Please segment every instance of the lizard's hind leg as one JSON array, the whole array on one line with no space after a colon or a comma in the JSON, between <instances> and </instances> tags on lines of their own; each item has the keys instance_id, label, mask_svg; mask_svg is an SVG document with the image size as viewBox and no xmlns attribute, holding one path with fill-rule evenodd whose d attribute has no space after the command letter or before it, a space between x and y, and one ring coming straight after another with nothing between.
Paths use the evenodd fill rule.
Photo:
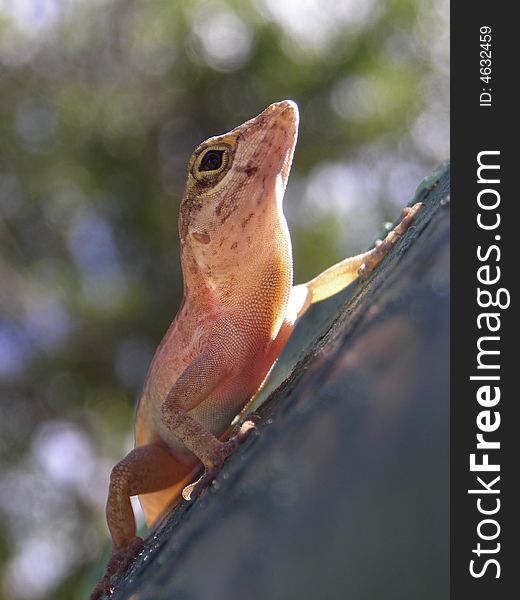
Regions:
<instances>
[{"instance_id":1,"label":"lizard's hind leg","mask_svg":"<svg viewBox=\"0 0 520 600\"><path fill-rule=\"evenodd\" d=\"M175 458L173 454L163 447L152 444L136 448L114 467L111 474L109 492L106 509L107 520L113 543L112 551L105 574L96 586L89 599L96 600L102 593L111 594L111 577L125 569L128 564L135 558L142 548L142 539L136 536L136 528L134 515L130 500L131 496L158 491L168 487L180 479L186 474L186 466Z\"/></svg>"}]
</instances>

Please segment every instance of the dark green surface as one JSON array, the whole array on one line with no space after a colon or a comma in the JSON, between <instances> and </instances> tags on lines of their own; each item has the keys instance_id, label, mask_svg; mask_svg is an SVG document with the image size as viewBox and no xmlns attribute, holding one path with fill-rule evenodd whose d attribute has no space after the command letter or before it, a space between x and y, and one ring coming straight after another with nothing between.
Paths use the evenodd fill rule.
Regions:
<instances>
[{"instance_id":1,"label":"dark green surface","mask_svg":"<svg viewBox=\"0 0 520 600\"><path fill-rule=\"evenodd\" d=\"M268 599L448 599L449 559L449 164L445 166L417 192L425 207L401 241L366 283L354 287L332 300L315 306L300 326L282 358L277 377L283 379L297 355L301 358L289 377L260 408L261 421L252 437L229 459L214 485L193 503L184 503L147 542L146 550L118 583L112 600L226 600L230 598Z\"/></svg>"},{"instance_id":2,"label":"dark green surface","mask_svg":"<svg viewBox=\"0 0 520 600\"><path fill-rule=\"evenodd\" d=\"M299 359L308 354L316 340L324 335L338 317L346 302L360 289L359 282L355 282L346 289L327 300L313 305L298 322L292 335L273 370L268 381L258 396L252 410L261 405L273 390L277 388L290 373ZM418 187L414 196L409 205L422 201L426 193L434 186L439 188L435 194L446 194L449 183L449 161L442 165L430 176L424 179ZM415 228L422 223L428 212L420 215L416 222ZM385 236L385 231L381 231L381 239Z\"/></svg>"}]
</instances>

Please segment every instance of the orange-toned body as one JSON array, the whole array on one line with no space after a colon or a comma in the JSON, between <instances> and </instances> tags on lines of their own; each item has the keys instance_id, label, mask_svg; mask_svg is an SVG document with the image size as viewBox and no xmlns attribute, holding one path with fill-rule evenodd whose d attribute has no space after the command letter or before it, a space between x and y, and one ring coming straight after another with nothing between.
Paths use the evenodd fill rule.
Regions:
<instances>
[{"instance_id":1,"label":"orange-toned body","mask_svg":"<svg viewBox=\"0 0 520 600\"><path fill-rule=\"evenodd\" d=\"M188 167L188 178L180 210L179 228L184 289L184 299L174 320L157 350L148 373L138 407L135 432L136 448L113 469L107 504L107 520L113 541L113 552L105 575L94 591L92 598L110 589L110 576L124 566L138 550L141 540L135 536L135 524L129 496L139 494L148 524L155 522L182 493L185 497L211 479L251 425L247 422L238 434L226 442L222 439L234 417L243 409L261 386L292 332L296 320L312 303L326 298L342 289L361 274L370 272L382 259L411 222L420 205L407 209L400 223L372 250L338 263L305 284L294 286L290 237L282 207L282 201L297 139L298 111L294 102L284 101L272 105L256 117L224 135L208 139L195 150ZM202 463L206 474L197 482L186 486Z\"/></svg>"},{"instance_id":2,"label":"orange-toned body","mask_svg":"<svg viewBox=\"0 0 520 600\"><path fill-rule=\"evenodd\" d=\"M202 396L192 395L186 407L189 416L218 438L225 433L233 419L260 387L288 337L292 323L283 324L292 285L292 256L290 238L281 203L296 139L297 115L291 102L268 111L228 134L211 140L211 145L237 141L233 159L234 180L219 190L202 188L197 196L197 182L188 183L182 205L180 222L181 254L185 295L179 312L158 348L148 374L138 408L136 423L136 447L158 442L165 445L190 473L199 461L164 421L161 414L162 404L179 377L194 363L198 363L194 378L213 370L221 374L214 387ZM177 495L179 485L143 496L141 500L148 524L152 523ZM266 164L261 178L253 161L260 156L271 156L271 165Z\"/></svg>"}]
</instances>

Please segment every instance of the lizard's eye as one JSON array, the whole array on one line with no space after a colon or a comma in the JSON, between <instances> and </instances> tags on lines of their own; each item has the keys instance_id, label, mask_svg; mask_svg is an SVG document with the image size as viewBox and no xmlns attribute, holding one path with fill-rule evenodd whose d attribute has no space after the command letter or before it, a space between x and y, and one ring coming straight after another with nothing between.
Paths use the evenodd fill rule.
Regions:
<instances>
[{"instance_id":1,"label":"lizard's eye","mask_svg":"<svg viewBox=\"0 0 520 600\"><path fill-rule=\"evenodd\" d=\"M224 152L223 150L208 150L203 156L200 163L199 171L214 171L220 168L222 164L222 159Z\"/></svg>"},{"instance_id":2,"label":"lizard's eye","mask_svg":"<svg viewBox=\"0 0 520 600\"><path fill-rule=\"evenodd\" d=\"M220 143L206 148L194 159L191 170L193 176L198 182L209 184L214 184L222 179L231 165L233 153L229 144Z\"/></svg>"}]
</instances>

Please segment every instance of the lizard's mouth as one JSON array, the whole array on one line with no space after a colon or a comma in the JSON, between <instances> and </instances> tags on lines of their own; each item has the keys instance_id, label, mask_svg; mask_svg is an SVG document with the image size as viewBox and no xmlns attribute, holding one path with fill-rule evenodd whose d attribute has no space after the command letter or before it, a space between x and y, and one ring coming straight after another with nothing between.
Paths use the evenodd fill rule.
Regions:
<instances>
[{"instance_id":1,"label":"lizard's mouth","mask_svg":"<svg viewBox=\"0 0 520 600\"><path fill-rule=\"evenodd\" d=\"M237 154L235 167L238 172L246 173L248 177L260 171L264 182L268 177L281 178L284 190L286 185L290 170L297 139L299 120L299 112L296 103L291 100L284 100L272 104L257 116L238 126L229 133L214 139L225 141L229 137L233 137L234 143L238 141L243 150Z\"/></svg>"},{"instance_id":2,"label":"lizard's mouth","mask_svg":"<svg viewBox=\"0 0 520 600\"><path fill-rule=\"evenodd\" d=\"M263 155L264 169L271 171L272 175L281 175L284 189L286 185L290 170L297 138L299 119L299 112L296 103L290 100L285 100L272 104L256 118L262 125L263 135L256 153Z\"/></svg>"}]
</instances>

